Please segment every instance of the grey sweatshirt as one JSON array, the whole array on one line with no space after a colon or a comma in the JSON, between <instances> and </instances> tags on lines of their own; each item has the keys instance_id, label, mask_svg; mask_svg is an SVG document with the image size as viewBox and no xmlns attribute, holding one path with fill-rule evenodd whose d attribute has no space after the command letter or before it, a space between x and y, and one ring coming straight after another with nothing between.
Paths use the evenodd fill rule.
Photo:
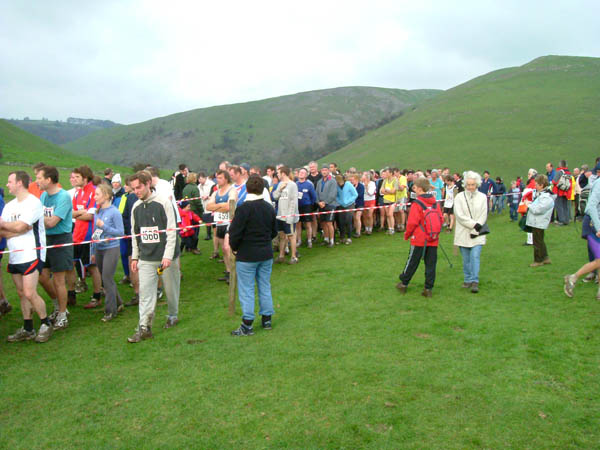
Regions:
<instances>
[{"instance_id":1,"label":"grey sweatshirt","mask_svg":"<svg viewBox=\"0 0 600 450\"><path fill-rule=\"evenodd\" d=\"M132 233L141 235L132 240L132 260L140 259L147 261L160 261L164 258L172 260L178 257L180 252L179 243L179 234L175 229L177 225L175 213L172 202L152 192L145 201L139 200L133 205L131 216ZM173 230L166 232L157 232L166 229Z\"/></svg>"},{"instance_id":2,"label":"grey sweatshirt","mask_svg":"<svg viewBox=\"0 0 600 450\"><path fill-rule=\"evenodd\" d=\"M339 205L336 199L337 197L337 184L334 178L331 177L329 180L324 180L322 179L317 182L315 187L317 194L317 202L324 202L326 205L338 207Z\"/></svg>"}]
</instances>

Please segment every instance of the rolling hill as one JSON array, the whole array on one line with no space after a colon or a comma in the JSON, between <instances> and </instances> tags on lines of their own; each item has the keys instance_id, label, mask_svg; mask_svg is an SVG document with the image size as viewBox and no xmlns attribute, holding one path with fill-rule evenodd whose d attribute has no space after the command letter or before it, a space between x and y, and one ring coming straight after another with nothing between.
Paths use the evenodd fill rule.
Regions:
<instances>
[{"instance_id":1,"label":"rolling hill","mask_svg":"<svg viewBox=\"0 0 600 450\"><path fill-rule=\"evenodd\" d=\"M449 167L453 170L475 169L481 171L487 169L496 174L513 179L531 167L543 170L546 162L551 161L557 164L561 158L572 164L593 163L600 152L600 58L548 56L536 59L522 66L498 70L476 78L431 98L406 114L322 159L325 162L334 161L342 167L379 168L388 165L416 168Z\"/></svg>"},{"instance_id":2,"label":"rolling hill","mask_svg":"<svg viewBox=\"0 0 600 450\"><path fill-rule=\"evenodd\" d=\"M65 121L52 121L45 119L40 120L22 119L24 120L5 119L10 123L28 132L57 145L61 145L72 141L96 131L117 126L119 125L109 120L83 119L70 117Z\"/></svg>"},{"instance_id":3,"label":"rolling hill","mask_svg":"<svg viewBox=\"0 0 600 450\"><path fill-rule=\"evenodd\" d=\"M0 119L0 164L28 166L41 162L63 168L70 168L85 164L89 165L94 171L99 171L107 167L107 163L84 156L76 155L39 137L29 133L9 123L5 120ZM113 166L116 171L127 172L131 172L131 170L123 167Z\"/></svg>"},{"instance_id":4,"label":"rolling hill","mask_svg":"<svg viewBox=\"0 0 600 450\"><path fill-rule=\"evenodd\" d=\"M258 101L193 110L151 120L146 122L99 131L63 146L75 153L98 157L110 162L127 165L140 162L156 164L160 167L175 167L183 161L193 168L214 168L223 158L236 163L246 162L261 165L282 161L291 164L299 164L324 155L359 137L368 130L378 127L399 116L415 105L440 93L434 90L421 90L411 91L365 87L347 87L307 92Z\"/></svg>"}]
</instances>

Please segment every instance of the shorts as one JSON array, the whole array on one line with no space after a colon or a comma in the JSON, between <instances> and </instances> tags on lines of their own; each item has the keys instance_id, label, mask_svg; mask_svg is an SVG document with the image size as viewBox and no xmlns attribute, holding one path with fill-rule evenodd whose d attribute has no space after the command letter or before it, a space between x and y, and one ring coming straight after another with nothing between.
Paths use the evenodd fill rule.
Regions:
<instances>
[{"instance_id":1,"label":"shorts","mask_svg":"<svg viewBox=\"0 0 600 450\"><path fill-rule=\"evenodd\" d=\"M65 272L73 269L73 246L65 246L67 247L48 248L46 252L46 260L42 268L48 268L52 273L59 272ZM64 234L52 235L46 235L46 242L47 246L72 243L72 234L68 233L62 233Z\"/></svg>"},{"instance_id":2,"label":"shorts","mask_svg":"<svg viewBox=\"0 0 600 450\"><path fill-rule=\"evenodd\" d=\"M309 214L313 212L314 208L312 204L310 205L305 205L299 206L299 214ZM298 220L303 223L308 223L312 222L313 216L308 215L304 216L301 215Z\"/></svg>"},{"instance_id":3,"label":"shorts","mask_svg":"<svg viewBox=\"0 0 600 450\"><path fill-rule=\"evenodd\" d=\"M371 208L375 206L376 204L376 200L366 200L364 206L366 208Z\"/></svg>"},{"instance_id":4,"label":"shorts","mask_svg":"<svg viewBox=\"0 0 600 450\"><path fill-rule=\"evenodd\" d=\"M295 232L295 228L296 224L290 224L282 220L277 219L277 228L278 232L282 232L287 235L293 235Z\"/></svg>"},{"instance_id":5,"label":"shorts","mask_svg":"<svg viewBox=\"0 0 600 450\"><path fill-rule=\"evenodd\" d=\"M398 204L395 209L395 212L406 211L407 207L408 199L407 197L404 197L397 200L397 202Z\"/></svg>"},{"instance_id":6,"label":"shorts","mask_svg":"<svg viewBox=\"0 0 600 450\"><path fill-rule=\"evenodd\" d=\"M203 213L201 217L203 223L212 223L214 218L212 213ZM213 229L217 226L213 224L214 225L210 225Z\"/></svg>"},{"instance_id":7,"label":"shorts","mask_svg":"<svg viewBox=\"0 0 600 450\"><path fill-rule=\"evenodd\" d=\"M449 207L449 208L444 207L443 209L443 213L445 214L449 214L453 215L454 214L453 209L453 207Z\"/></svg>"},{"instance_id":8,"label":"shorts","mask_svg":"<svg viewBox=\"0 0 600 450\"><path fill-rule=\"evenodd\" d=\"M333 222L334 220L334 215L335 207L331 205L325 205L325 207L321 208L319 208L319 212L324 213L319 215L321 223L322 222Z\"/></svg>"},{"instance_id":9,"label":"shorts","mask_svg":"<svg viewBox=\"0 0 600 450\"><path fill-rule=\"evenodd\" d=\"M41 273L44 265L43 261L37 259L31 262L16 264L7 264L7 272L11 274L28 275L36 272Z\"/></svg>"},{"instance_id":10,"label":"shorts","mask_svg":"<svg viewBox=\"0 0 600 450\"><path fill-rule=\"evenodd\" d=\"M216 237L219 239L224 239L227 232L228 226L217 226L216 229Z\"/></svg>"},{"instance_id":11,"label":"shorts","mask_svg":"<svg viewBox=\"0 0 600 450\"><path fill-rule=\"evenodd\" d=\"M79 244L74 246L73 251L73 260L80 260L82 265L85 267L92 265L90 262L91 248L91 243L85 244Z\"/></svg>"}]
</instances>

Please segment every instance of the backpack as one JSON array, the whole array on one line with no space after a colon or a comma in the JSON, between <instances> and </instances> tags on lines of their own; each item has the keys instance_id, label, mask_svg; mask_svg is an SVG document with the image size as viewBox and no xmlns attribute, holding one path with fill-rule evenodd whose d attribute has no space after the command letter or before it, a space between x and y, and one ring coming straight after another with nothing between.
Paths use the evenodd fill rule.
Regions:
<instances>
[{"instance_id":1,"label":"backpack","mask_svg":"<svg viewBox=\"0 0 600 450\"><path fill-rule=\"evenodd\" d=\"M442 229L442 216L436 202L431 206L426 206L420 199L415 199L414 202L420 205L423 210L424 218L423 224L418 225L426 235L426 242L432 242L438 239Z\"/></svg>"},{"instance_id":2,"label":"backpack","mask_svg":"<svg viewBox=\"0 0 600 450\"><path fill-rule=\"evenodd\" d=\"M587 205L589 195L591 191L591 183L588 183L581 191L579 197L579 205L578 203L579 210L582 214L584 213Z\"/></svg>"},{"instance_id":3,"label":"backpack","mask_svg":"<svg viewBox=\"0 0 600 450\"><path fill-rule=\"evenodd\" d=\"M561 171L561 174L559 179L558 180L557 184L557 188L562 191L568 191L571 187L571 175L566 173L565 171Z\"/></svg>"}]
</instances>

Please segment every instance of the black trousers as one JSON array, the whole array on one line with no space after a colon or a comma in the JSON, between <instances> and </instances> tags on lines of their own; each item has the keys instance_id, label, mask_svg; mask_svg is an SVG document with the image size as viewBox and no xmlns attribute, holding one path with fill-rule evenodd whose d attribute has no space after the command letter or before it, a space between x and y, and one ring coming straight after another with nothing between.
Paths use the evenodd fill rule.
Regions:
<instances>
[{"instance_id":1,"label":"black trousers","mask_svg":"<svg viewBox=\"0 0 600 450\"><path fill-rule=\"evenodd\" d=\"M404 285L408 285L419 266L420 262L424 254L425 266L425 283L424 287L431 290L434 286L436 274L437 254L437 246L420 247L414 246L410 246L409 255L403 272L399 277L401 281Z\"/></svg>"},{"instance_id":2,"label":"black trousers","mask_svg":"<svg viewBox=\"0 0 600 450\"><path fill-rule=\"evenodd\" d=\"M532 228L533 239L534 255L534 262L542 262L548 258L548 254L546 245L544 241L544 229Z\"/></svg>"}]
</instances>

